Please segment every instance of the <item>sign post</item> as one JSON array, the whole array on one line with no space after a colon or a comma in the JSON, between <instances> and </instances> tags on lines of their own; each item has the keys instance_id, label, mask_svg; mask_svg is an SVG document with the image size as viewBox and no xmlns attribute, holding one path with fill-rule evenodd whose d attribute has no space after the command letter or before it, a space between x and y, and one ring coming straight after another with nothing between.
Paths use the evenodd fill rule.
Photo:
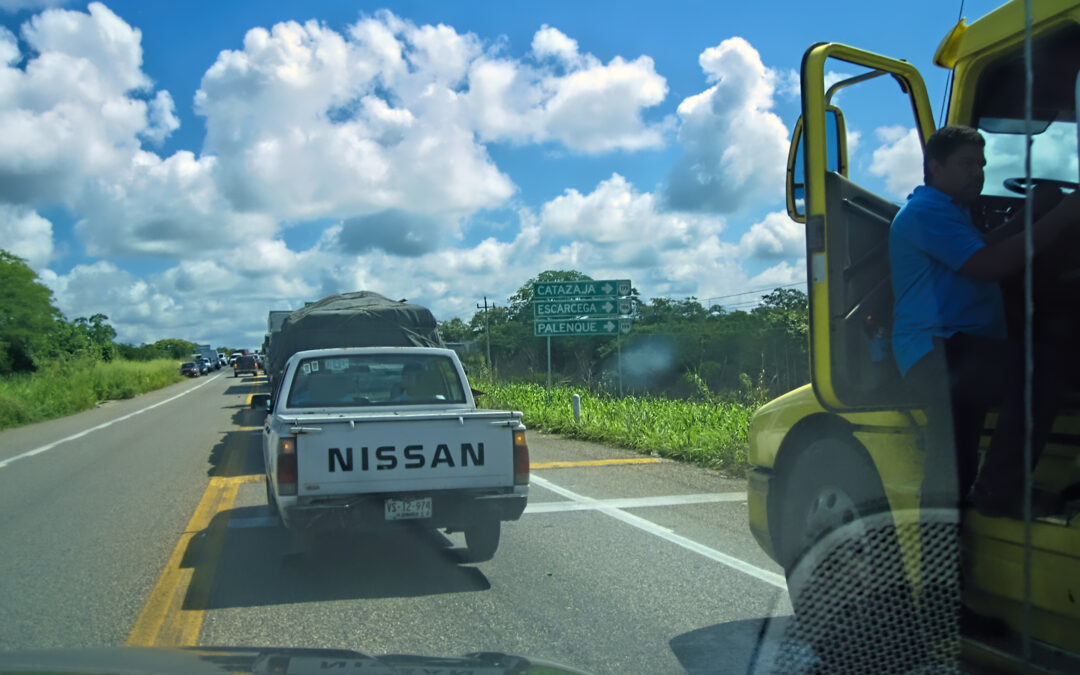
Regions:
<instances>
[{"instance_id":1,"label":"sign post","mask_svg":"<svg viewBox=\"0 0 1080 675\"><path fill-rule=\"evenodd\" d=\"M552 382L551 359L551 337L547 336L547 379L548 403L550 406L552 394Z\"/></svg>"}]
</instances>

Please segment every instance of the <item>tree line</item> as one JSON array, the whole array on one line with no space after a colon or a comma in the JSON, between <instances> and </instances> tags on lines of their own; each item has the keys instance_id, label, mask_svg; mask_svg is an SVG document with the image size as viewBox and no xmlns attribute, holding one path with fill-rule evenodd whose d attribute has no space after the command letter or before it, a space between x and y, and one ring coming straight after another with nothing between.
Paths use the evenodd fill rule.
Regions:
<instances>
[{"instance_id":1,"label":"tree line","mask_svg":"<svg viewBox=\"0 0 1080 675\"><path fill-rule=\"evenodd\" d=\"M708 392L772 396L809 382L808 329L808 298L803 291L780 287L764 296L760 304L749 311L725 309L722 305L704 306L695 296L677 300L656 297L645 303L635 288L631 294L634 322L630 334L619 337L560 337L551 339L552 376L560 383L581 385L597 391L618 391L620 351L622 391L682 397ZM503 305L477 311L467 322L457 317L439 324L444 341L470 345L464 360L472 367L489 368L493 376L503 380L545 381L547 372L547 339L534 337L532 284L536 282L591 280L581 272L549 270L526 282ZM490 340L491 364L486 363L487 341Z\"/></svg>"},{"instance_id":2,"label":"tree line","mask_svg":"<svg viewBox=\"0 0 1080 675\"><path fill-rule=\"evenodd\" d=\"M807 342L808 306L806 294L799 290L779 288L765 295L758 306L748 311L729 311L721 305L704 306L694 297L677 300L656 297L645 303L635 288L631 293L633 328L627 336L616 337L562 337L551 339L551 372L558 383L580 385L598 391L644 393L682 397L708 392L775 395L809 382ZM196 346L190 341L172 338L136 346L116 342L117 333L103 313L68 319L53 305L53 295L21 258L0 249L0 376L33 371L50 362L67 359L145 361L162 358L189 360ZM457 318L438 324L443 340L470 346L463 358L467 365L506 381L545 381L547 372L546 339L534 337L532 287L534 282L591 280L581 272L548 270L527 281L501 305L476 312L467 322ZM485 357L490 340L491 363Z\"/></svg>"},{"instance_id":3,"label":"tree line","mask_svg":"<svg viewBox=\"0 0 1080 675\"><path fill-rule=\"evenodd\" d=\"M67 318L55 307L51 290L40 282L37 275L22 258L0 249L0 376L23 372L31 372L51 362L72 359L95 361L111 361L115 358L142 361L164 358L180 360L190 358L195 346L193 342L177 339L167 339L137 346L115 342L117 334L105 314L97 313L87 317Z\"/></svg>"}]
</instances>

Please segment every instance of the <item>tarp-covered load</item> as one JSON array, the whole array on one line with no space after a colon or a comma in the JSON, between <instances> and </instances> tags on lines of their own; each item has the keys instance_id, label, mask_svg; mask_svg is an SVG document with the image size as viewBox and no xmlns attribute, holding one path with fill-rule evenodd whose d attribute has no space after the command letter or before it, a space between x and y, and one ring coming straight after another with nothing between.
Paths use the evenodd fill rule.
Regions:
<instances>
[{"instance_id":1,"label":"tarp-covered load","mask_svg":"<svg viewBox=\"0 0 1080 675\"><path fill-rule=\"evenodd\" d=\"M273 339L268 370L272 379L280 373L289 357L298 351L334 347L405 346L443 347L434 316L426 307L405 302L394 301L369 290L330 296L290 313Z\"/></svg>"}]
</instances>

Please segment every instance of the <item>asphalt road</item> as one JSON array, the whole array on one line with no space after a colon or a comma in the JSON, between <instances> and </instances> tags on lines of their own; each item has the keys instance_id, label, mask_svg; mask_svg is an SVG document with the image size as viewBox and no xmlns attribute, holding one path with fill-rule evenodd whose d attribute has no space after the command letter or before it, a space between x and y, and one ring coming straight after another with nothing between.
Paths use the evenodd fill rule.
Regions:
<instances>
[{"instance_id":1,"label":"asphalt road","mask_svg":"<svg viewBox=\"0 0 1080 675\"><path fill-rule=\"evenodd\" d=\"M496 651L544 658L594 673L746 672L755 657L763 627L782 626L790 613L781 570L758 549L747 528L745 482L674 462L618 463L641 454L534 433L528 436L534 468L529 507L520 521L504 524L501 545L493 561L476 564L463 563L463 536L427 532L321 541L303 560L285 556L286 542L265 505L259 430L262 416L246 404L263 381L222 374L192 380L128 401L116 402L61 420L0 433L0 649L168 644L347 648L377 655L395 653L453 656L476 651Z\"/></svg>"}]
</instances>

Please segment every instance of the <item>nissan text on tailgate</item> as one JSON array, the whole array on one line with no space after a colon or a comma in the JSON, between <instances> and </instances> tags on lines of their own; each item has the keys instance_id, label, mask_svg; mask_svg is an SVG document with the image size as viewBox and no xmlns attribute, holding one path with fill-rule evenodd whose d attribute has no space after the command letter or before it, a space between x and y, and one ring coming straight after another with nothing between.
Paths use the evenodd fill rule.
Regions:
<instances>
[{"instance_id":1,"label":"nissan text on tailgate","mask_svg":"<svg viewBox=\"0 0 1080 675\"><path fill-rule=\"evenodd\" d=\"M264 425L263 442L268 503L302 548L309 536L323 532L356 533L420 527L464 532L470 561L490 560L498 547L502 521L519 519L527 503L529 458L521 412L478 410L461 364L453 350L421 347L375 347L299 351L287 361Z\"/></svg>"}]
</instances>

